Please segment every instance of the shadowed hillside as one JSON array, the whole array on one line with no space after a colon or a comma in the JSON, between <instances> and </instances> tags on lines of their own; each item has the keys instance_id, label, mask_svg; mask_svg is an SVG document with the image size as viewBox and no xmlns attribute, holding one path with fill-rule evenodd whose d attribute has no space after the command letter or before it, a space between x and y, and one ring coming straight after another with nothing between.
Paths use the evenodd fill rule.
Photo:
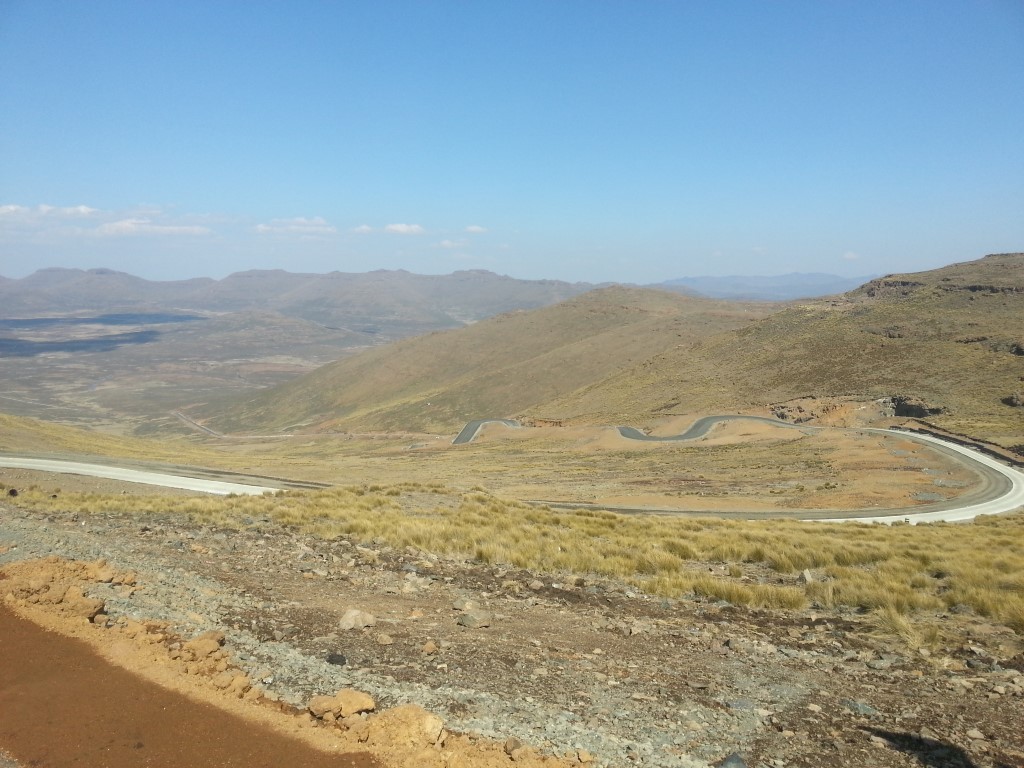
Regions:
<instances>
[{"instance_id":1,"label":"shadowed hillside","mask_svg":"<svg viewBox=\"0 0 1024 768\"><path fill-rule=\"evenodd\" d=\"M377 429L451 431L475 417L514 414L546 403L677 344L689 345L695 338L743 325L775 308L762 305L746 305L691 298L660 291L617 286L598 290L545 309L500 315L459 330L410 339L368 351L327 366L297 380L265 392L223 411L215 406L207 410L211 425L224 431L304 428Z\"/></svg>"},{"instance_id":2,"label":"shadowed hillside","mask_svg":"<svg viewBox=\"0 0 1024 768\"><path fill-rule=\"evenodd\" d=\"M756 409L798 397L850 396L865 399L901 396L910 415L921 415L947 428L1011 445L1024 442L1024 305L1024 254L1002 254L926 272L878 278L847 294L786 309L749 326L686 346L674 347L602 381L532 411L537 416L595 421L626 420L650 423L656 417L699 410L715 412Z\"/></svg>"}]
</instances>

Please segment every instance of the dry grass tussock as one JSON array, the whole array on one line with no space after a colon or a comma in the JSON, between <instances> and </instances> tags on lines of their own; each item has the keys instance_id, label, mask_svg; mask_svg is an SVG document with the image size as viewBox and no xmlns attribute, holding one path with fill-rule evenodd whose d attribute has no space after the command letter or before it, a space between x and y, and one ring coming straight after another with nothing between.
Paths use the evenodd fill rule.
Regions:
<instances>
[{"instance_id":1,"label":"dry grass tussock","mask_svg":"<svg viewBox=\"0 0 1024 768\"><path fill-rule=\"evenodd\" d=\"M163 497L144 500L125 496L60 494L55 498L30 488L18 497L19 504L56 513L181 514L211 525L238 527L274 521L327 539L343 536L495 564L505 564L537 571L622 578L653 594L672 596L695 594L756 607L797 608L812 602L827 607L849 606L874 611L877 627L919 646L930 644L930 632L906 620L960 605L1024 634L1024 513L979 519L969 524L895 525L819 524L780 520L750 522L707 519L633 516L591 511L558 511L500 499L478 490L461 495L438 484L407 483L393 486L352 486L312 492L281 492L260 497ZM797 582L796 574L810 568L816 579L807 585Z\"/></svg>"}]
</instances>

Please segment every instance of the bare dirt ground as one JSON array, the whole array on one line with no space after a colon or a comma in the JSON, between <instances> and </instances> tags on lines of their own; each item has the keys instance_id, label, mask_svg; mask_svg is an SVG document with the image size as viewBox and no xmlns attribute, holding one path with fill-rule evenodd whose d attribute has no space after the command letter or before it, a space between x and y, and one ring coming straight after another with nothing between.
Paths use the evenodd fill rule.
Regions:
<instances>
[{"instance_id":1,"label":"bare dirt ground","mask_svg":"<svg viewBox=\"0 0 1024 768\"><path fill-rule=\"evenodd\" d=\"M728 766L943 766L1024 767L1024 645L1020 636L969 613L935 615L951 640L925 655L880 632L869 616L839 611L759 611L702 599L662 600L611 581L526 572L345 540L321 541L254 518L237 532L146 514L142 497L138 517L34 513L19 509L14 498L0 505L0 587L8 609L85 640L112 660L179 692L242 713L253 732L276 730L329 748L369 752L386 765L565 765ZM338 717L339 726L308 714L310 700L348 687L369 693L383 714ZM187 642L208 632L224 632L224 644L212 666L188 660ZM423 736L422 709L413 721L386 714L405 705L419 706L442 719L445 736L440 745ZM92 600L103 602L98 624L62 610ZM71 738L66 718L45 718L46 738ZM374 624L348 629L343 619L352 609L373 615ZM0 728L0 747L30 765L11 735ZM0 643L14 643L13 623L0 616ZM8 682L0 684L0 715L12 700ZM51 556L105 564L66 567Z\"/></svg>"},{"instance_id":2,"label":"bare dirt ground","mask_svg":"<svg viewBox=\"0 0 1024 768\"><path fill-rule=\"evenodd\" d=\"M303 741L269 729L253 728L248 720L205 702L192 700L108 662L83 641L46 629L0 606L0 739L25 766L102 765L117 768L142 765L172 768L183 766L246 764L252 766L336 766L340 768L376 768L380 764L366 755L328 755ZM54 723L62 723L56 734Z\"/></svg>"}]
</instances>

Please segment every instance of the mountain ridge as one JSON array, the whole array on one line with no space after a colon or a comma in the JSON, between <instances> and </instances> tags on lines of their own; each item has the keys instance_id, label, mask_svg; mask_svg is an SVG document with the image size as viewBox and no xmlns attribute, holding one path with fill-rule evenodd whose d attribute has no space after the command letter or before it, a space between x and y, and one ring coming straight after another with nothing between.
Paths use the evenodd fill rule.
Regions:
<instances>
[{"instance_id":1,"label":"mountain ridge","mask_svg":"<svg viewBox=\"0 0 1024 768\"><path fill-rule=\"evenodd\" d=\"M392 339L445 328L455 328L504 311L545 306L593 289L595 284L544 280L520 280L482 270L464 270L445 275L420 275L402 270L380 270L364 273L292 273L285 270L250 270L233 273L219 280L201 277L174 281L150 281L122 272L101 268L87 270L53 267L41 269L23 278L0 280L0 315L7 317L152 308L215 312L251 310L272 311L332 327L373 334Z\"/></svg>"},{"instance_id":2,"label":"mountain ridge","mask_svg":"<svg viewBox=\"0 0 1024 768\"><path fill-rule=\"evenodd\" d=\"M700 295L715 298L776 301L783 301L832 295L852 290L870 280L873 276L847 278L832 274L791 272L786 274L770 276L766 275L695 276L678 278L662 282L657 286L675 289L686 288Z\"/></svg>"},{"instance_id":3,"label":"mountain ridge","mask_svg":"<svg viewBox=\"0 0 1024 768\"><path fill-rule=\"evenodd\" d=\"M738 304L621 286L601 289L545 309L499 316L469 328L412 339L364 352L260 395L212 420L229 429L303 428L447 431L480 416L521 416L547 422L655 425L662 419L689 413L771 412L772 407L802 398L847 398L866 402L887 397L915 403L939 425L1009 446L1024 442L1024 408L1014 407L1024 386L1024 254L1000 254L924 272L886 275L841 295L785 305Z\"/></svg>"}]
</instances>

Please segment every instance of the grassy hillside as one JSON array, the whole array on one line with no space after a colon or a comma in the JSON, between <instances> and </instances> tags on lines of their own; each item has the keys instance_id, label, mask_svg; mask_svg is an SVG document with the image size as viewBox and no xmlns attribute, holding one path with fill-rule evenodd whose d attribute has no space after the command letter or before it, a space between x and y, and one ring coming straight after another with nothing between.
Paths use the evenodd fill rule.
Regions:
<instances>
[{"instance_id":1,"label":"grassy hillside","mask_svg":"<svg viewBox=\"0 0 1024 768\"><path fill-rule=\"evenodd\" d=\"M921 273L886 276L845 295L789 308L746 327L689 345L672 348L602 381L531 411L539 417L596 421L652 421L655 417L699 410L714 412L755 409L802 396L850 396L867 399L901 395L936 411L926 418L947 428L1010 445L1024 443L1024 407L1012 405L1024 399L1024 254L1004 254Z\"/></svg>"},{"instance_id":2,"label":"grassy hillside","mask_svg":"<svg viewBox=\"0 0 1024 768\"><path fill-rule=\"evenodd\" d=\"M45 421L0 413L0 453L13 455L58 456L72 455L78 458L116 458L180 464L203 464L210 466L226 463L222 455L184 439L171 439L149 440L111 434Z\"/></svg>"},{"instance_id":3,"label":"grassy hillside","mask_svg":"<svg viewBox=\"0 0 1024 768\"><path fill-rule=\"evenodd\" d=\"M598 290L545 309L501 315L462 329L410 339L368 351L323 368L226 409L215 406L208 410L211 426L224 431L283 429L302 427L452 431L469 419L487 416L514 415L557 398L677 344L690 344L695 338L743 325L771 310L764 305L744 305L697 299L665 292L616 286Z\"/></svg>"}]
</instances>

